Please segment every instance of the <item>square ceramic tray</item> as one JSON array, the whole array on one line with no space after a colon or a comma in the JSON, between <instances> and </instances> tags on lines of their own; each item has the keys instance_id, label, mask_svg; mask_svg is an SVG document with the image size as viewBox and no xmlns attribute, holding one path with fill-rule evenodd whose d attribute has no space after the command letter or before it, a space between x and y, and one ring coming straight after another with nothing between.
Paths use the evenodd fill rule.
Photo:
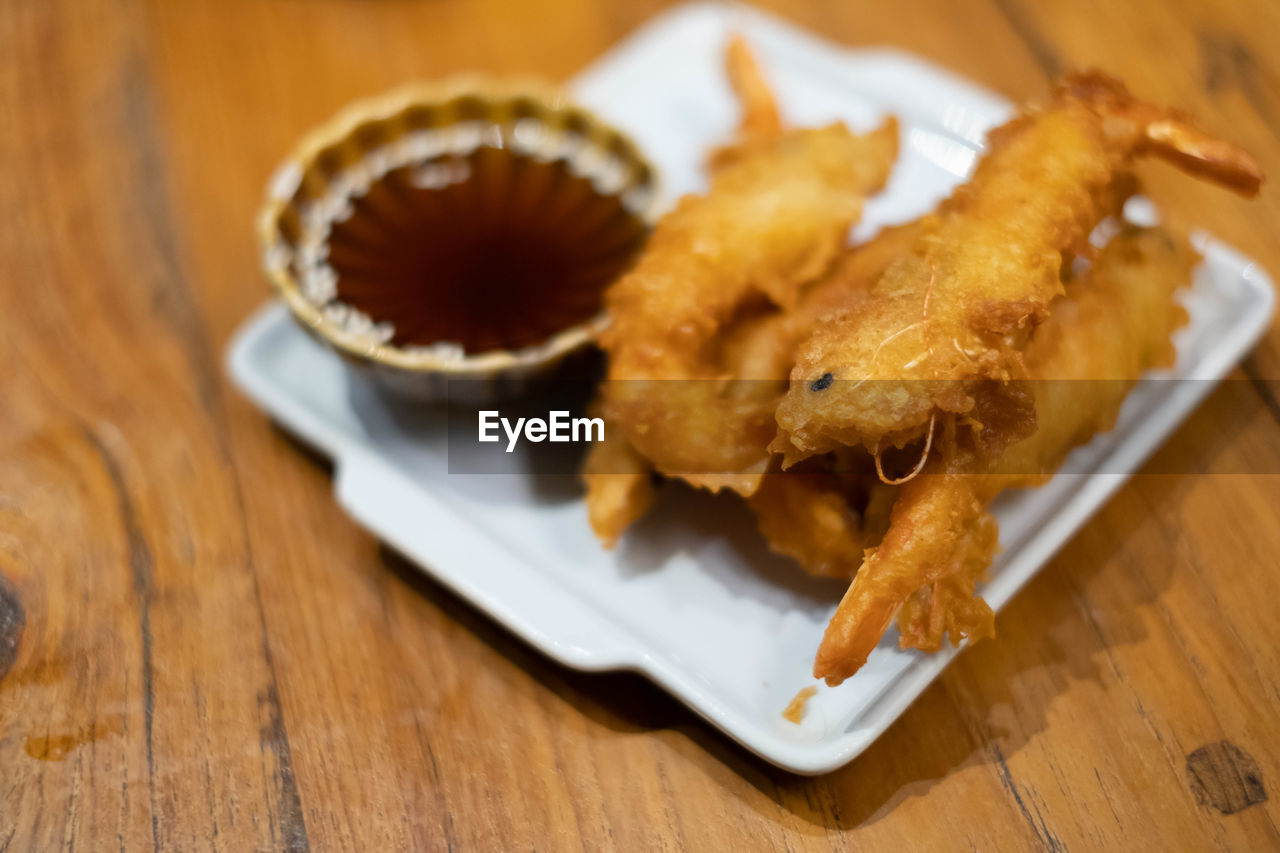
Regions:
<instances>
[{"instance_id":1,"label":"square ceramic tray","mask_svg":"<svg viewBox=\"0 0 1280 853\"><path fill-rule=\"evenodd\" d=\"M441 417L386 400L293 325L282 306L272 306L250 319L229 347L230 372L241 389L277 421L335 461L337 500L357 521L555 660L585 670L629 669L644 673L744 746L779 766L801 773L827 772L851 760L879 735L954 657L954 650L930 656L898 650L892 630L857 676L836 689L819 688L801 725L785 722L779 713L799 689L810 684L811 659L843 585L815 581L767 552L740 504L669 485L656 510L610 553L594 539L570 477L549 482L529 473L450 475ZM721 71L721 51L730 28L744 32L755 46L791 121L800 124L841 119L862 130L890 111L904 120L903 153L888 190L869 205L860 235L920 214L941 199L971 168L985 131L1010 113L1007 103L938 68L894 50L844 50L756 12L716 5L689 5L653 21L571 81L579 99L633 135L661 170L666 200L701 188L703 152L730 134L736 110ZM1006 496L997 506L1004 549L981 592L996 610L1003 606L1146 458L1254 343L1268 324L1274 300L1271 282L1248 260L1202 234L1196 239L1206 258L1186 299L1193 320L1178 336L1179 362L1169 376L1210 381L1144 381L1129 398L1116 429L1073 454L1061 474L1042 489Z\"/></svg>"}]
</instances>

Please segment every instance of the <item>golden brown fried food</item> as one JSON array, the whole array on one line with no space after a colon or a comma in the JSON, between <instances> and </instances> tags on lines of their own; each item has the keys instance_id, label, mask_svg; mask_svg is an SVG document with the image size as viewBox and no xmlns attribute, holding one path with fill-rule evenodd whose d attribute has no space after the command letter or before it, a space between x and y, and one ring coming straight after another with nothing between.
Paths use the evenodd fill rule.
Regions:
<instances>
[{"instance_id":1,"label":"golden brown fried food","mask_svg":"<svg viewBox=\"0 0 1280 853\"><path fill-rule=\"evenodd\" d=\"M820 577L851 579L861 564L864 550L878 542L888 525L889 512L896 489L880 482L868 466L862 471L814 470L770 473L764 477L758 490L747 499L760 531L774 552L793 559L810 574Z\"/></svg>"},{"instance_id":2,"label":"golden brown fried food","mask_svg":"<svg viewBox=\"0 0 1280 853\"><path fill-rule=\"evenodd\" d=\"M975 406L973 381L1011 379L1025 375L1021 354L1033 328L1048 316L1050 302L1062 292L1059 276L1066 252L1088 252L1088 233L1132 188L1127 168L1134 156L1153 154L1247 194L1256 192L1262 176L1248 154L1201 131L1176 114L1134 100L1119 82L1097 72L1066 76L1047 105L1027 112L990 134L988 152L972 177L924 225L915 246L892 264L871 288L871 298L818 324L799 350L788 393L778 408L779 435L772 447L785 454L787 464L838 446L863 446L874 453L924 437L940 417L971 416Z\"/></svg>"},{"instance_id":3,"label":"golden brown fried food","mask_svg":"<svg viewBox=\"0 0 1280 853\"><path fill-rule=\"evenodd\" d=\"M897 151L897 128L892 119L870 134L856 136L842 125L771 133L774 123L762 105L767 94L753 65L745 67L741 45L729 52L736 85L747 103L744 138L713 176L707 195L686 197L660 221L634 269L608 289L606 304L614 321L600 341L611 359L604 399L606 419L619 425L628 442L661 472L713 490L728 488L746 495L755 490L770 461L767 446L775 430L772 412L784 385L790 357L762 365L755 356L771 338L776 354L792 346L776 336L784 328L769 318L797 307L806 291L842 251L850 226L858 219L865 197L884 185Z\"/></svg>"},{"instance_id":4,"label":"golden brown fried food","mask_svg":"<svg viewBox=\"0 0 1280 853\"><path fill-rule=\"evenodd\" d=\"M886 528L894 490L879 481L865 458L861 470L848 460L851 455L840 452L839 473L824 470L783 472L771 467L752 492L742 491L771 550L795 560L809 573L821 577L852 578L862 561L863 550L875 544ZM823 278L806 291L795 310L767 315L751 324L742 324L728 334L723 350L725 360L744 381L781 380L790 369L796 344L817 319L834 310L846 310L865 293L868 285L911 242L919 227L914 223L885 229L870 241L847 251ZM780 384L773 398L773 406L784 390Z\"/></svg>"},{"instance_id":5,"label":"golden brown fried food","mask_svg":"<svg viewBox=\"0 0 1280 853\"><path fill-rule=\"evenodd\" d=\"M803 721L806 711L807 704L817 692L817 688L811 685L799 690L780 715L789 722L798 725Z\"/></svg>"},{"instance_id":6,"label":"golden brown fried food","mask_svg":"<svg viewBox=\"0 0 1280 853\"><path fill-rule=\"evenodd\" d=\"M791 368L796 341L827 306L843 301L848 290L863 288L905 241L900 230L840 259L831 272L811 284L838 249L864 192L882 183L896 153L896 133L891 124L859 140L840 127L785 133L771 93L744 40L735 36L726 53L727 74L741 104L742 117L734 143L716 153L710 163L719 172L706 199L688 199L660 225L655 254L611 298L615 316L625 316L604 343L614 355L613 383L602 394L607 421L638 441L667 474L680 474L693 485L748 494L755 492L770 461L767 445L776 430L773 413ZM590 518L597 533L609 544L647 509L653 495L644 457L628 437L609 436L619 447L594 447L584 469ZM726 240L745 195L761 208L758 227ZM767 222L774 189L808 219ZM674 352L665 344L666 324L683 316L692 321L672 336L682 344ZM825 187L825 181L849 179L850 186ZM737 260L727 268L719 262L722 252ZM640 317L631 308L639 303L652 310ZM662 302L650 302L656 289Z\"/></svg>"},{"instance_id":7,"label":"golden brown fried food","mask_svg":"<svg viewBox=\"0 0 1280 853\"><path fill-rule=\"evenodd\" d=\"M1185 318L1172 293L1188 280L1195 253L1160 229L1125 229L1097 253L1088 240L1100 220L1117 214L1137 184L1128 166L1139 155L1156 155L1248 195L1256 192L1262 176L1248 154L1199 130L1178 115L1134 100L1120 83L1097 73L1068 75L1050 98L996 131L975 175L932 215L884 234L856 251L841 248L865 195L883 184L897 147L892 124L859 139L840 126L804 131L785 131L771 94L745 44L735 39L726 54L730 80L744 108L736 140L710 158L714 172L707 196L686 198L661 222L637 267L607 294L614 324L602 341L612 360L601 403L623 440L593 452L587 466L592 524L610 542L653 500L650 470L745 496L770 547L820 576L853 578L816 654L814 674L834 685L858 671L896 615L902 647L929 650L994 633L992 610L974 592L998 548L998 532L988 504L1004 488L1043 482L1071 449L1112 426L1121 403L1141 372L1172 360L1170 334ZM905 477L889 477L901 467L890 446L915 451ZM1073 281L1072 266L1092 259L1092 270ZM620 477L609 485L591 481L608 472Z\"/></svg>"},{"instance_id":8,"label":"golden brown fried food","mask_svg":"<svg viewBox=\"0 0 1280 853\"><path fill-rule=\"evenodd\" d=\"M709 164L713 170L725 166L760 141L775 138L783 132L784 127L775 98L745 39L740 34L734 34L727 45L725 55L725 70L741 111L736 140L730 144L714 151L709 159Z\"/></svg>"},{"instance_id":9,"label":"golden brown fried food","mask_svg":"<svg viewBox=\"0 0 1280 853\"><path fill-rule=\"evenodd\" d=\"M934 622L952 633L952 638L989 636L993 629L991 612L984 602L972 598L973 585L993 558L999 537L994 521L986 511L986 502L969 476L928 472L901 486L890 517L889 529L878 547L870 551L827 628L815 660L814 675L834 685L853 675L865 662L896 614L905 609L913 633L924 633ZM932 598L904 609L920 589L927 589ZM966 612L955 605L972 605Z\"/></svg>"},{"instance_id":10,"label":"golden brown fried food","mask_svg":"<svg viewBox=\"0 0 1280 853\"><path fill-rule=\"evenodd\" d=\"M612 548L625 530L648 512L653 503L655 490L651 466L615 431L610 431L605 440L591 445L582 469L586 492L585 498L589 521L596 535L607 548Z\"/></svg>"},{"instance_id":11,"label":"golden brown fried food","mask_svg":"<svg viewBox=\"0 0 1280 853\"><path fill-rule=\"evenodd\" d=\"M866 546L862 520L835 474L788 473L765 477L758 491L748 501L756 516L758 528L774 552L794 559L815 576L851 579L861 563L861 555Z\"/></svg>"},{"instance_id":12,"label":"golden brown fried food","mask_svg":"<svg viewBox=\"0 0 1280 853\"><path fill-rule=\"evenodd\" d=\"M878 480L868 458L841 450L827 456L840 456L832 460L841 473L814 471L782 472L773 467L759 480L755 493L744 493L770 550L796 560L808 573L821 577L852 578L861 564L864 549L875 545L884 533L896 489ZM870 241L847 251L826 275L803 295L801 303L792 311L773 314L730 337L725 350L727 362L736 365L736 375L749 379L785 377L794 357L794 347L816 320L836 310L855 310L856 303L865 298L868 285L912 243L920 228L919 220L885 229Z\"/></svg>"},{"instance_id":13,"label":"golden brown fried food","mask_svg":"<svg viewBox=\"0 0 1280 853\"><path fill-rule=\"evenodd\" d=\"M964 444L953 423L939 439L925 472L900 487L883 542L868 555L827 629L815 661L814 675L836 685L859 669L897 613L903 646L935 651L947 634L956 645L964 637L974 639L993 634L992 611L972 593L997 548L996 526L986 506L1002 488L1039 482L1057 467L1070 449L1111 428L1128 390L1145 370L1173 362L1172 332L1185 321L1185 311L1173 300L1174 290L1188 283L1196 257L1187 245L1160 228L1130 229L1117 234L1097 256L1092 270L1052 306L1050 318L1034 334L1026 350L1027 370L1036 383L1037 432L1011 447L994 463Z\"/></svg>"},{"instance_id":14,"label":"golden brown fried food","mask_svg":"<svg viewBox=\"0 0 1280 853\"><path fill-rule=\"evenodd\" d=\"M915 223L888 229L861 246L847 251L824 277L808 290L794 311L769 313L737 324L720 335L719 358L737 379L723 387L723 394L753 395L770 426L760 435L759 453L766 454L766 442L772 435L772 411L783 391L797 340L818 316L838 305L846 307L911 239L915 231ZM762 531L773 550L796 559L807 571L820 576L852 577L860 562L863 548L877 541L887 523L886 489L869 472L860 477L862 492L878 496L867 513L850 508L838 511L834 509L848 500L849 483L841 484L836 493L826 494L820 486L833 482L810 479L805 485L784 483L793 475L771 470L761 478L739 477L737 492L749 495L759 490L765 494L748 498ZM630 446L611 422L605 442L592 445L583 469L589 517L596 533L610 548L625 529L640 518L652 504L653 488L648 462ZM839 546L857 542L856 549ZM836 518L846 527L834 528Z\"/></svg>"}]
</instances>

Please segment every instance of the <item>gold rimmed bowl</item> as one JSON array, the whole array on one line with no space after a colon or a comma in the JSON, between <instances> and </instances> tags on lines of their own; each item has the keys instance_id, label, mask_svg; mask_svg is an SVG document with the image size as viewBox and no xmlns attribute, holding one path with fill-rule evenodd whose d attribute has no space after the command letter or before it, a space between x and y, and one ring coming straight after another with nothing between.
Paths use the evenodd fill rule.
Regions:
<instances>
[{"instance_id":1,"label":"gold rimmed bowl","mask_svg":"<svg viewBox=\"0 0 1280 853\"><path fill-rule=\"evenodd\" d=\"M656 188L656 173L629 138L571 102L560 91L532 80L500 81L468 76L437 85L417 84L353 104L328 123L308 134L272 179L259 221L263 269L300 325L386 389L422 400L491 399L525 390L529 380L546 376L569 355L588 346L608 324L601 302L605 287L629 266L647 238Z\"/></svg>"}]
</instances>

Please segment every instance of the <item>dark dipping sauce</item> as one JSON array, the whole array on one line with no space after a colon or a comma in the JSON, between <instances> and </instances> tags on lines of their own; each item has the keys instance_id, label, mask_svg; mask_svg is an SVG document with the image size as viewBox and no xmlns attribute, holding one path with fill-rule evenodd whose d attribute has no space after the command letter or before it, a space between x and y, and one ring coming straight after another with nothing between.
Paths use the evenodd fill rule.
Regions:
<instances>
[{"instance_id":1,"label":"dark dipping sauce","mask_svg":"<svg viewBox=\"0 0 1280 853\"><path fill-rule=\"evenodd\" d=\"M367 194L352 200L353 215L331 227L328 262L337 275L337 299L394 328L392 343L401 346L452 342L469 354L541 344L557 332L590 319L601 310L603 290L630 265L649 232L642 218L627 209L620 197L600 194L588 179L572 174L563 160L543 162L504 148L480 148L471 154L393 170L371 184Z\"/></svg>"}]
</instances>

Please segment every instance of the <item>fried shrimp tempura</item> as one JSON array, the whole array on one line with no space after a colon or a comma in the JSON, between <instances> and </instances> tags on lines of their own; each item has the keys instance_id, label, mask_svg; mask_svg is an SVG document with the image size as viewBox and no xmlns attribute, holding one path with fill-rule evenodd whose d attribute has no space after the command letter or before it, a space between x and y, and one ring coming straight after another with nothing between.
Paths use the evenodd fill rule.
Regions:
<instances>
[{"instance_id":1,"label":"fried shrimp tempura","mask_svg":"<svg viewBox=\"0 0 1280 853\"><path fill-rule=\"evenodd\" d=\"M924 474L901 486L882 543L869 553L826 631L815 661L814 675L834 685L856 673L897 614L901 647L937 651L947 634L956 646L962 638L976 639L994 634L992 612L973 591L997 550L997 530L986 506L1003 488L1040 483L1055 470L1070 449L1111 428L1125 396L1143 371L1173 362L1172 332L1186 321L1185 311L1172 299L1176 289L1187 284L1196 258L1190 247L1160 228L1133 228L1116 235L1098 255L1091 271L1052 306L1050 318L1034 333L1025 353L1028 371L1036 385L1037 432L1012 446L994 463L963 444L953 429L939 440Z\"/></svg>"},{"instance_id":2,"label":"fried shrimp tempura","mask_svg":"<svg viewBox=\"0 0 1280 853\"><path fill-rule=\"evenodd\" d=\"M1067 75L1046 100L990 134L988 152L970 180L930 215L851 250L844 243L867 195L883 186L898 149L894 121L861 137L841 125L805 130L786 129L760 69L742 39L733 39L726 52L727 75L743 111L735 138L708 158L712 177L706 195L686 197L659 222L637 265L605 294L613 324L601 339L611 364L599 403L609 443L592 447L585 469L591 526L610 546L654 501L654 478L660 474L744 497L771 549L816 575L852 579L815 656L814 674L834 686L857 672L896 618L902 647L929 651L994 634L994 613L975 592L1000 545L991 502L1003 489L1039 484L1051 476L1071 449L1112 428L1123 400L1144 371L1173 362L1172 333L1186 318L1172 296L1189 278L1196 254L1162 228L1124 228L1098 251L1089 242L1099 222L1118 215L1137 184L1130 167L1137 156L1155 156L1249 196L1256 193L1263 176L1247 153L1198 129L1179 114L1136 101L1119 82L1096 72Z\"/></svg>"},{"instance_id":3,"label":"fried shrimp tempura","mask_svg":"<svg viewBox=\"0 0 1280 853\"><path fill-rule=\"evenodd\" d=\"M916 223L886 229L868 242L847 251L824 276L809 289L793 311L772 313L738 323L720 336L719 357L736 379L725 391L743 399L743 390L755 396L770 422L767 432L761 435L758 450L763 455L772 432L772 411L783 391L797 341L818 317L833 310L846 310L915 235ZM875 543L887 522L887 504L882 495L869 511L845 506L848 482L832 493L827 488L834 480L812 479L799 483L808 475L786 473L770 470L762 476L739 476L739 494L745 494L771 549L797 560L810 574L850 578L860 565L863 548ZM604 442L591 445L583 470L589 518L598 537L610 548L623 531L643 515L652 504L653 488L648 462L609 424ZM863 492L880 491L873 473L863 477Z\"/></svg>"},{"instance_id":4,"label":"fried shrimp tempura","mask_svg":"<svg viewBox=\"0 0 1280 853\"><path fill-rule=\"evenodd\" d=\"M605 301L613 320L600 342L611 358L604 398L606 419L618 424L627 441L660 472L712 490L727 488L747 495L755 490L771 459L767 447L776 429L772 411L785 386L790 357L762 378L742 359L754 346L735 346L735 340L761 341L752 334L772 335L780 329L767 318L797 308L807 290L840 254L867 195L883 187L897 153L897 127L892 119L870 134L854 135L841 123L822 128L772 131L755 67L743 70L743 49L731 49L729 58L748 108L742 139L713 175L707 195L686 197L658 223L636 266L608 290Z\"/></svg>"},{"instance_id":5,"label":"fried shrimp tempura","mask_svg":"<svg viewBox=\"0 0 1280 853\"><path fill-rule=\"evenodd\" d=\"M861 515L853 507L846 483L834 473L797 473L766 477L758 490L748 501L756 516L759 529L773 552L796 559L811 575L851 579L861 563L860 555L867 546Z\"/></svg>"},{"instance_id":6,"label":"fried shrimp tempura","mask_svg":"<svg viewBox=\"0 0 1280 853\"><path fill-rule=\"evenodd\" d=\"M820 322L799 349L788 392L777 411L779 434L772 447L785 455L785 465L838 446L862 446L873 453L922 438L943 418L972 415L975 404L972 383L983 380L1005 381L1026 375L1021 353L1034 327L1048 317L1050 303L1063 292L1059 276L1067 252L1088 252L1087 237L1102 217L1112 212L1132 187L1126 167L1137 155L1155 155L1247 195L1255 193L1263 177L1247 153L1198 129L1177 114L1135 100L1120 83L1098 72L1067 75L1046 105L1030 110L989 134L989 150L972 177L925 223L917 243L885 271L859 309Z\"/></svg>"},{"instance_id":7,"label":"fried shrimp tempura","mask_svg":"<svg viewBox=\"0 0 1280 853\"><path fill-rule=\"evenodd\" d=\"M583 466L582 472L586 490L585 498L589 521L596 535L607 548L612 548L625 530L652 507L655 491L651 466L624 439L614 434L606 436L606 440L592 444Z\"/></svg>"},{"instance_id":8,"label":"fried shrimp tempura","mask_svg":"<svg viewBox=\"0 0 1280 853\"><path fill-rule=\"evenodd\" d=\"M764 477L757 492L748 498L748 505L756 516L758 528L772 551L793 559L810 575L850 580L860 568L865 550L879 542L888 526L890 513L897 489L879 481L872 472L848 473L830 471L798 472L772 472Z\"/></svg>"},{"instance_id":9,"label":"fried shrimp tempura","mask_svg":"<svg viewBox=\"0 0 1280 853\"><path fill-rule=\"evenodd\" d=\"M741 110L736 141L714 151L709 159L709 164L713 170L728 164L754 144L782 135L784 127L775 98L745 39L740 34L734 34L727 45L725 55L725 71Z\"/></svg>"},{"instance_id":10,"label":"fried shrimp tempura","mask_svg":"<svg viewBox=\"0 0 1280 853\"><path fill-rule=\"evenodd\" d=\"M610 383L601 394L606 420L623 434L593 448L584 467L590 523L608 545L646 510L653 499L648 465L702 487L748 495L757 490L769 464L775 406L785 389L797 341L823 311L846 300L848 291L862 289L905 244L901 229L857 252L844 254L829 272L822 274L840 252L848 229L860 210L863 196L883 185L898 149L895 123L858 138L839 125L817 130L785 131L770 89L744 40L735 36L726 49L726 71L743 113L733 142L709 158L714 177L708 196L687 198L659 224L649 249L632 275L616 284L607 298L616 322L602 343L611 355Z\"/></svg>"}]
</instances>

